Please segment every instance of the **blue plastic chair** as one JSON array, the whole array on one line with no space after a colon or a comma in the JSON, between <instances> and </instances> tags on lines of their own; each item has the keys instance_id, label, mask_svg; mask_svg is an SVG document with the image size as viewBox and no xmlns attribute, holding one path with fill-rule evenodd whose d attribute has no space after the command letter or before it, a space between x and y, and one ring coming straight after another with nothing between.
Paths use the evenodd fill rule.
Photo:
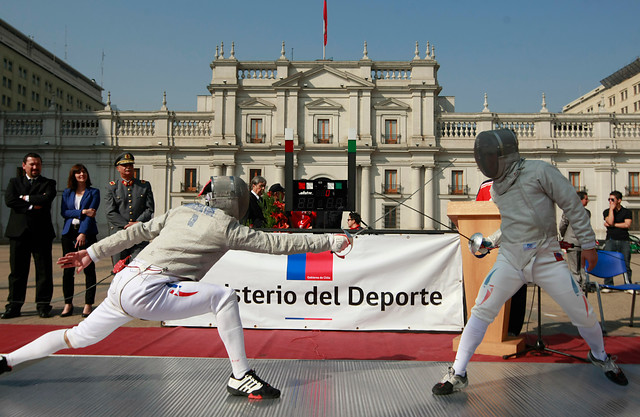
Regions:
<instances>
[{"instance_id":1,"label":"blue plastic chair","mask_svg":"<svg viewBox=\"0 0 640 417\"><path fill-rule=\"evenodd\" d=\"M603 332L606 334L604 317L601 299L601 288L621 291L632 290L633 294L630 317L630 327L633 327L633 323L635 307L635 299L636 295L640 290L640 283L631 283L628 277L626 265L623 254L619 252L599 250L597 250L598 256L598 261L593 270L588 271L588 262L585 263L586 279L586 286L589 291L594 287L596 289ZM624 279L624 284L620 285L608 285L596 283L589 280L589 276L594 276L600 278L612 278L619 275L623 275Z\"/></svg>"}]
</instances>

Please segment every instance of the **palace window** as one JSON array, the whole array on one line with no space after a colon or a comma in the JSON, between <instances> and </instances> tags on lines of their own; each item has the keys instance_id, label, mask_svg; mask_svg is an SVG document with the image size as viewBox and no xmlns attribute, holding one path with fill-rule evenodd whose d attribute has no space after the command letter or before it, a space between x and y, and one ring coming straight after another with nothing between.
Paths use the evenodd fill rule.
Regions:
<instances>
[{"instance_id":1,"label":"palace window","mask_svg":"<svg viewBox=\"0 0 640 417\"><path fill-rule=\"evenodd\" d=\"M260 169L250 169L249 172L249 181L251 181L251 179L257 176L262 176L262 170Z\"/></svg>"},{"instance_id":2,"label":"palace window","mask_svg":"<svg viewBox=\"0 0 640 417\"><path fill-rule=\"evenodd\" d=\"M263 130L263 119L251 118L250 123L249 142L254 143L264 143L265 137Z\"/></svg>"},{"instance_id":3,"label":"palace window","mask_svg":"<svg viewBox=\"0 0 640 417\"><path fill-rule=\"evenodd\" d=\"M626 89L622 91L621 91L620 95L621 99L621 101L623 101L627 99L628 95L628 91Z\"/></svg>"},{"instance_id":4,"label":"palace window","mask_svg":"<svg viewBox=\"0 0 640 417\"><path fill-rule=\"evenodd\" d=\"M385 180L383 192L387 194L398 194L399 190L397 174L397 170L385 170Z\"/></svg>"},{"instance_id":5,"label":"palace window","mask_svg":"<svg viewBox=\"0 0 640 417\"><path fill-rule=\"evenodd\" d=\"M331 143L332 136L330 132L330 119L318 119L317 122L316 139L316 143Z\"/></svg>"},{"instance_id":6,"label":"palace window","mask_svg":"<svg viewBox=\"0 0 640 417\"><path fill-rule=\"evenodd\" d=\"M397 229L399 224L399 207L396 205L383 205L384 217L384 228L389 229Z\"/></svg>"},{"instance_id":7,"label":"palace window","mask_svg":"<svg viewBox=\"0 0 640 417\"><path fill-rule=\"evenodd\" d=\"M383 143L390 144L395 144L399 143L400 135L398 132L398 123L397 119L395 120L385 120L385 134L383 138Z\"/></svg>"},{"instance_id":8,"label":"palace window","mask_svg":"<svg viewBox=\"0 0 640 417\"><path fill-rule=\"evenodd\" d=\"M192 168L186 168L185 171L183 192L198 192L197 177L197 170Z\"/></svg>"},{"instance_id":9,"label":"palace window","mask_svg":"<svg viewBox=\"0 0 640 417\"><path fill-rule=\"evenodd\" d=\"M134 170L133 177L140 180L141 176L140 168L134 168Z\"/></svg>"},{"instance_id":10,"label":"palace window","mask_svg":"<svg viewBox=\"0 0 640 417\"><path fill-rule=\"evenodd\" d=\"M609 104L610 107L614 106L616 102L615 97L615 95L613 95L608 98Z\"/></svg>"},{"instance_id":11,"label":"palace window","mask_svg":"<svg viewBox=\"0 0 640 417\"><path fill-rule=\"evenodd\" d=\"M640 173L638 172L629 172L629 182L628 191L627 195L632 196L640 196Z\"/></svg>"},{"instance_id":12,"label":"palace window","mask_svg":"<svg viewBox=\"0 0 640 417\"><path fill-rule=\"evenodd\" d=\"M580 174L580 172L569 172L569 180L576 191L581 191Z\"/></svg>"},{"instance_id":13,"label":"palace window","mask_svg":"<svg viewBox=\"0 0 640 417\"><path fill-rule=\"evenodd\" d=\"M469 192L465 192L467 187L465 187L464 183L463 170L453 170L451 173L451 179L450 194L457 195L467 194Z\"/></svg>"},{"instance_id":14,"label":"palace window","mask_svg":"<svg viewBox=\"0 0 640 417\"><path fill-rule=\"evenodd\" d=\"M624 106L624 107L620 109L620 112L623 114L627 114L628 112L628 106Z\"/></svg>"},{"instance_id":15,"label":"palace window","mask_svg":"<svg viewBox=\"0 0 640 417\"><path fill-rule=\"evenodd\" d=\"M640 93L640 83L633 85L633 94L636 95Z\"/></svg>"},{"instance_id":16,"label":"palace window","mask_svg":"<svg viewBox=\"0 0 640 417\"><path fill-rule=\"evenodd\" d=\"M636 231L640 230L640 209L634 209L630 208L629 210L631 211L632 217L632 222L629 230Z\"/></svg>"}]
</instances>

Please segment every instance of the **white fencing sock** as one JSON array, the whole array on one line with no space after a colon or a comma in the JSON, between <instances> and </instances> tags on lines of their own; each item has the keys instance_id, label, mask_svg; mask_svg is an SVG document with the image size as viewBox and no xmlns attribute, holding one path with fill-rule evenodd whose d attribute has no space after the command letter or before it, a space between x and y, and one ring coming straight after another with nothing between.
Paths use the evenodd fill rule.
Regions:
<instances>
[{"instance_id":1,"label":"white fencing sock","mask_svg":"<svg viewBox=\"0 0 640 417\"><path fill-rule=\"evenodd\" d=\"M221 310L216 313L216 320L218 327L218 332L226 350L231 363L233 374L237 380L244 376L246 372L250 370L245 351L243 328L240 318L238 305L235 299L236 295L233 294L234 299L227 303Z\"/></svg>"},{"instance_id":2,"label":"white fencing sock","mask_svg":"<svg viewBox=\"0 0 640 417\"><path fill-rule=\"evenodd\" d=\"M64 339L64 335L67 329L59 329L45 334L24 346L11 353L4 355L7 360L7 364L12 367L26 361L45 357L68 347Z\"/></svg>"},{"instance_id":3,"label":"white fencing sock","mask_svg":"<svg viewBox=\"0 0 640 417\"><path fill-rule=\"evenodd\" d=\"M465 327L461 336L455 360L453 366L456 375L465 376L467 366L478 345L481 343L489 324L477 318L472 314Z\"/></svg>"},{"instance_id":4,"label":"white fencing sock","mask_svg":"<svg viewBox=\"0 0 640 417\"><path fill-rule=\"evenodd\" d=\"M590 328L582 327L578 327L578 330L582 338L586 341L589 346L594 357L599 360L603 361L607 359L607 355L605 350L602 332L602 330L599 323L596 322L596 324Z\"/></svg>"}]
</instances>

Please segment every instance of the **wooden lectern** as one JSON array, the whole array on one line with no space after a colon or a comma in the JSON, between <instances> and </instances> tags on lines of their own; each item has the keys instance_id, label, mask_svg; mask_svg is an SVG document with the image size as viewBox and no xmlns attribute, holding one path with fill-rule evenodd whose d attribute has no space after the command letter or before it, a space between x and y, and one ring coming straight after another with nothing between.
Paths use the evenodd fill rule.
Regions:
<instances>
[{"instance_id":1,"label":"wooden lectern","mask_svg":"<svg viewBox=\"0 0 640 417\"><path fill-rule=\"evenodd\" d=\"M473 234L479 232L486 236L490 235L500 227L500 214L496 205L490 201L450 201L446 213L456 226L461 234L460 239L463 267L464 285L467 318L469 318L480 288L486 276L495 262L497 254L496 248L483 258L477 258L469 251L467 238L461 235L469 237ZM519 337L511 337L507 336L510 305L509 299L500 311L494 322L490 324L483 340L475 352L481 354L499 356L511 354L524 350L525 346L524 338ZM457 351L460 335L453 340L453 350Z\"/></svg>"}]
</instances>

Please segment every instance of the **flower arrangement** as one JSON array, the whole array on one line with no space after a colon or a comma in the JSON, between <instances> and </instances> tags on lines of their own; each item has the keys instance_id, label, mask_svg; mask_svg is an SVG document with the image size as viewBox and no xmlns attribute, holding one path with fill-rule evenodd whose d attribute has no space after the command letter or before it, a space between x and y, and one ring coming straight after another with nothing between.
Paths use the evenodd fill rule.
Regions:
<instances>
[{"instance_id":1,"label":"flower arrangement","mask_svg":"<svg viewBox=\"0 0 640 417\"><path fill-rule=\"evenodd\" d=\"M285 229L290 228L289 220L285 212L285 206L284 202L280 200L278 192L268 192L263 195L259 203L261 207L265 220L264 227L269 228Z\"/></svg>"}]
</instances>

